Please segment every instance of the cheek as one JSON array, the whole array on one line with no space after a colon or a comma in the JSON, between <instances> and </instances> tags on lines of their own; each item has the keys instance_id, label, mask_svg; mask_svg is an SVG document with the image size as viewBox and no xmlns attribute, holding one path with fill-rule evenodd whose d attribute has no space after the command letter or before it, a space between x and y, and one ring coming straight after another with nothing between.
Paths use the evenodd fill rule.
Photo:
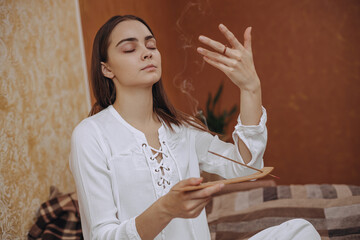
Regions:
<instances>
[{"instance_id":1,"label":"cheek","mask_svg":"<svg viewBox=\"0 0 360 240\"><path fill-rule=\"evenodd\" d=\"M113 61L113 71L117 78L120 80L122 79L126 81L126 79L130 78L136 74L137 74L138 70L138 64L134 59L130 58L119 58L117 59L113 59L116 61Z\"/></svg>"},{"instance_id":2,"label":"cheek","mask_svg":"<svg viewBox=\"0 0 360 240\"><path fill-rule=\"evenodd\" d=\"M158 65L158 67L161 71L161 65L162 67L161 60L161 55L159 51L155 56L156 57L156 61Z\"/></svg>"},{"instance_id":3,"label":"cheek","mask_svg":"<svg viewBox=\"0 0 360 240\"><path fill-rule=\"evenodd\" d=\"M159 51L158 51L157 55L158 61L161 65L161 55Z\"/></svg>"}]
</instances>

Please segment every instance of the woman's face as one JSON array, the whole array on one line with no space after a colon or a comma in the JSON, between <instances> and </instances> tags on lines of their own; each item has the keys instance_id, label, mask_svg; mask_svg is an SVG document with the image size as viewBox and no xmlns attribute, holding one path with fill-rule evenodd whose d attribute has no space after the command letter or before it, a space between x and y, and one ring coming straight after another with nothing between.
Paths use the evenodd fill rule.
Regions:
<instances>
[{"instance_id":1,"label":"woman's face","mask_svg":"<svg viewBox=\"0 0 360 240\"><path fill-rule=\"evenodd\" d=\"M105 76L113 80L116 86L119 84L123 87L138 87L151 86L159 80L161 76L161 56L156 46L156 40L146 26L140 22L135 20L125 20L127 21L120 22L113 30L110 36L110 43L108 49L108 60L106 63L102 63L102 71Z\"/></svg>"}]
</instances>

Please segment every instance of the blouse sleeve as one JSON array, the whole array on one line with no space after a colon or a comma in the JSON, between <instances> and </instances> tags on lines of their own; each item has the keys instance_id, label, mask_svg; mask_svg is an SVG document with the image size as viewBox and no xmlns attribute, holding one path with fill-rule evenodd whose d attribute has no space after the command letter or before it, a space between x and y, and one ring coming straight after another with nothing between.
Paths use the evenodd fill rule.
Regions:
<instances>
[{"instance_id":1,"label":"blouse sleeve","mask_svg":"<svg viewBox=\"0 0 360 240\"><path fill-rule=\"evenodd\" d=\"M244 163L239 151L238 146L239 137L243 141L249 150L252 156L251 160L247 165L260 169L264 166L263 161L263 156L265 151L267 140L267 130L266 126L267 116L265 108L262 106L262 115L258 125L245 125L241 124L240 115L237 120L237 124L232 134L233 139L235 144L223 142L217 136L213 136L206 132L197 132L195 139L196 151L199 161L200 169L204 170L204 171L217 174L225 178L231 178L248 175L254 173L255 171L217 156L208 152L211 151L222 155L240 162Z\"/></svg>"},{"instance_id":2,"label":"blouse sleeve","mask_svg":"<svg viewBox=\"0 0 360 240\"><path fill-rule=\"evenodd\" d=\"M69 160L70 168L74 178L77 190L83 235L85 239L99 239L103 240L108 239L132 239L140 240L135 224L135 217L121 222L118 217L119 212L115 204L114 196L112 192L111 175L106 159L106 146L103 141L98 128L94 123L85 120L76 127L72 135L71 142L71 152Z\"/></svg>"}]
</instances>

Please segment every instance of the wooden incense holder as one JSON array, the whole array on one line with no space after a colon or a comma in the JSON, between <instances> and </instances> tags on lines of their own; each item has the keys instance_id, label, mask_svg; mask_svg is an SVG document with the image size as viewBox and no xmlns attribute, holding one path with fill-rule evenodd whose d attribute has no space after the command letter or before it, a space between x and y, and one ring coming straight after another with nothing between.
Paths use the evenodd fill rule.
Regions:
<instances>
[{"instance_id":1,"label":"wooden incense holder","mask_svg":"<svg viewBox=\"0 0 360 240\"><path fill-rule=\"evenodd\" d=\"M230 184L248 181L250 180L259 179L264 177L268 175L274 168L275 167L265 167L261 169L258 169L262 172L257 172L253 174L246 176L229 179L215 181L203 183L199 185L195 186L188 186L178 189L180 191L192 191L201 189L212 186L218 184Z\"/></svg>"}]
</instances>

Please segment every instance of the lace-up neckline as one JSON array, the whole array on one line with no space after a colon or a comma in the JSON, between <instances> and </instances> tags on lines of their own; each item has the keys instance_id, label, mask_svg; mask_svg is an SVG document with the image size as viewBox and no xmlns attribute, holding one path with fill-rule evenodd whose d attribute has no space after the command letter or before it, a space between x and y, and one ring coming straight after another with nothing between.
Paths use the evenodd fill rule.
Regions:
<instances>
[{"instance_id":1,"label":"lace-up neckline","mask_svg":"<svg viewBox=\"0 0 360 240\"><path fill-rule=\"evenodd\" d=\"M162 124L158 130L158 139L160 143L159 149L154 148L148 145L148 143L145 134L141 131L137 129L123 119L121 116L111 104L109 110L115 118L123 124L126 128L132 132L137 142L138 146L140 146L145 157L144 161L145 160L150 171L151 176L155 194L157 198L161 197L169 191L174 184L178 182L182 179L179 167L173 154L170 148L167 143L166 129L163 121Z\"/></svg>"},{"instance_id":2,"label":"lace-up neckline","mask_svg":"<svg viewBox=\"0 0 360 240\"><path fill-rule=\"evenodd\" d=\"M178 171L175 160L170 157L170 152L164 140L163 142L162 140L160 149L156 149L150 146L146 143L142 143L142 148L145 155L148 160L148 164L150 168L151 173L155 190L157 197L162 196L167 193L174 184L180 180L178 175ZM160 154L163 156L160 160L156 159Z\"/></svg>"},{"instance_id":3,"label":"lace-up neckline","mask_svg":"<svg viewBox=\"0 0 360 240\"><path fill-rule=\"evenodd\" d=\"M160 162L162 161L164 156L168 157L168 155L162 150L162 146L159 147L159 149L154 148L150 146L148 146L151 151L151 153L153 153L152 157L151 155L150 158L152 160L157 160L158 163L162 163ZM158 158L159 155L162 158Z\"/></svg>"}]
</instances>

